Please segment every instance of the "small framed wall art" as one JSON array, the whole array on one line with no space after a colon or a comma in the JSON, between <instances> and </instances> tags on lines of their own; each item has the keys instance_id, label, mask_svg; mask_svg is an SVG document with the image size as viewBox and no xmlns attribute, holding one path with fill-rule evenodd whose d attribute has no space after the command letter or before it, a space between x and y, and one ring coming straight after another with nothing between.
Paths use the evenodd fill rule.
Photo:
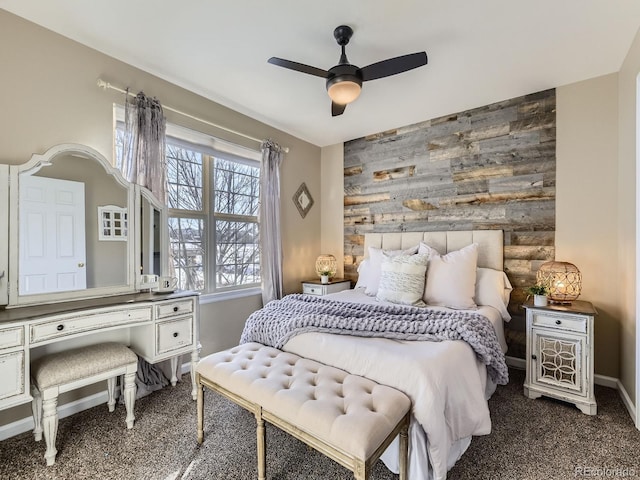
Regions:
<instances>
[{"instance_id":1,"label":"small framed wall art","mask_svg":"<svg viewBox=\"0 0 640 480\"><path fill-rule=\"evenodd\" d=\"M312 197L307 188L306 184L303 182L297 190L293 197L293 200L302 218L306 218L305 217L313 205L314 201Z\"/></svg>"}]
</instances>

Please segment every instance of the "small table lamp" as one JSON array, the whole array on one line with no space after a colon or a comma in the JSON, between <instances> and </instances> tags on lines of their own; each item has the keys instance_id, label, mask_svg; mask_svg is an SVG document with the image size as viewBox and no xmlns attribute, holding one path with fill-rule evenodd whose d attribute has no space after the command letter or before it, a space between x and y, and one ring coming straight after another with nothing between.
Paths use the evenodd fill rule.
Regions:
<instances>
[{"instance_id":1,"label":"small table lamp","mask_svg":"<svg viewBox=\"0 0 640 480\"><path fill-rule=\"evenodd\" d=\"M538 284L546 286L551 303L562 304L569 304L578 298L581 292L582 284L581 274L577 267L571 263L565 262L551 261L541 265L537 273L536 278Z\"/></svg>"},{"instance_id":2,"label":"small table lamp","mask_svg":"<svg viewBox=\"0 0 640 480\"><path fill-rule=\"evenodd\" d=\"M334 277L337 271L337 263L336 259L333 255L327 254L321 254L317 259L315 264L316 272L320 277L327 277L327 282L330 278Z\"/></svg>"}]
</instances>

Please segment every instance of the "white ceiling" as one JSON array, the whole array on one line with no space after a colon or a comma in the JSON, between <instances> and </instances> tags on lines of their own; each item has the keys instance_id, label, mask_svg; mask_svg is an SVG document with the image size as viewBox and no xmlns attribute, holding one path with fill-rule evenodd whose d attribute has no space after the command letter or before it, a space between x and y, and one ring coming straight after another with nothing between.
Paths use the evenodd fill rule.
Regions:
<instances>
[{"instance_id":1,"label":"white ceiling","mask_svg":"<svg viewBox=\"0 0 640 480\"><path fill-rule=\"evenodd\" d=\"M99 2L83 0L0 0L0 7L61 34L321 147L498 101L618 71L640 26L640 0L329 0L317 1L285 0L243 0L225 1L199 0L112 0ZM284 69L267 63L269 57L276 56L326 69L338 63L339 49L332 35L335 26L349 24L355 32L346 52L351 63L361 67L391 57L424 50L430 59L428 65L403 74L364 83L362 95L340 117L332 117L323 79Z\"/></svg>"}]
</instances>

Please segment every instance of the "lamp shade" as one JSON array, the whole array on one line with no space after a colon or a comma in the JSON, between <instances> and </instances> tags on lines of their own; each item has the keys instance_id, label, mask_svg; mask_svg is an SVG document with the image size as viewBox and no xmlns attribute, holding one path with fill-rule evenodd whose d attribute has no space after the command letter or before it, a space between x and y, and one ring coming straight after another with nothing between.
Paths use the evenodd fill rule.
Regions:
<instances>
[{"instance_id":1,"label":"lamp shade","mask_svg":"<svg viewBox=\"0 0 640 480\"><path fill-rule=\"evenodd\" d=\"M334 277L337 271L337 263L336 259L333 255L327 254L321 254L317 259L315 265L316 271L319 276L328 275L329 279L330 278Z\"/></svg>"},{"instance_id":2,"label":"lamp shade","mask_svg":"<svg viewBox=\"0 0 640 480\"><path fill-rule=\"evenodd\" d=\"M581 292L582 284L581 274L577 267L571 263L565 262L552 261L544 263L538 270L536 277L538 284L543 285L547 288L547 295L552 303L570 303L578 298Z\"/></svg>"},{"instance_id":3,"label":"lamp shade","mask_svg":"<svg viewBox=\"0 0 640 480\"><path fill-rule=\"evenodd\" d=\"M357 99L361 91L361 82L359 78L352 76L342 75L344 76L337 76L331 79L327 83L327 88L328 94L334 103L341 105L346 105Z\"/></svg>"}]
</instances>

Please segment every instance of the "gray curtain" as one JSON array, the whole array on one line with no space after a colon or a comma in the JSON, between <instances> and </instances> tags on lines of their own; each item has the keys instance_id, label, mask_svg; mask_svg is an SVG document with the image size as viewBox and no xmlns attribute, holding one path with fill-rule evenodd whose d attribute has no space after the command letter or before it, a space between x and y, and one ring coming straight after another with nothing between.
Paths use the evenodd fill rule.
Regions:
<instances>
[{"instance_id":1,"label":"gray curtain","mask_svg":"<svg viewBox=\"0 0 640 480\"><path fill-rule=\"evenodd\" d=\"M149 98L142 91L131 99L127 91L125 98L125 126L122 164L118 166L128 181L148 188L160 202L165 203L167 195L165 145L166 120L160 102L155 98ZM140 398L169 384L167 379L159 365L150 364L138 356L138 367L136 379L137 391L136 398Z\"/></svg>"},{"instance_id":2,"label":"gray curtain","mask_svg":"<svg viewBox=\"0 0 640 480\"><path fill-rule=\"evenodd\" d=\"M135 97L130 98L127 91L125 106L125 127L123 159L120 169L127 180L147 188L162 202L166 203L166 174L165 141L166 121L161 104L156 98L150 98L140 91Z\"/></svg>"},{"instance_id":3,"label":"gray curtain","mask_svg":"<svg viewBox=\"0 0 640 480\"><path fill-rule=\"evenodd\" d=\"M282 298L283 292L282 269L282 254L280 220L280 167L283 157L282 148L271 140L265 140L262 144L262 156L260 182L260 260L262 280L262 291L263 305L272 300Z\"/></svg>"}]
</instances>

